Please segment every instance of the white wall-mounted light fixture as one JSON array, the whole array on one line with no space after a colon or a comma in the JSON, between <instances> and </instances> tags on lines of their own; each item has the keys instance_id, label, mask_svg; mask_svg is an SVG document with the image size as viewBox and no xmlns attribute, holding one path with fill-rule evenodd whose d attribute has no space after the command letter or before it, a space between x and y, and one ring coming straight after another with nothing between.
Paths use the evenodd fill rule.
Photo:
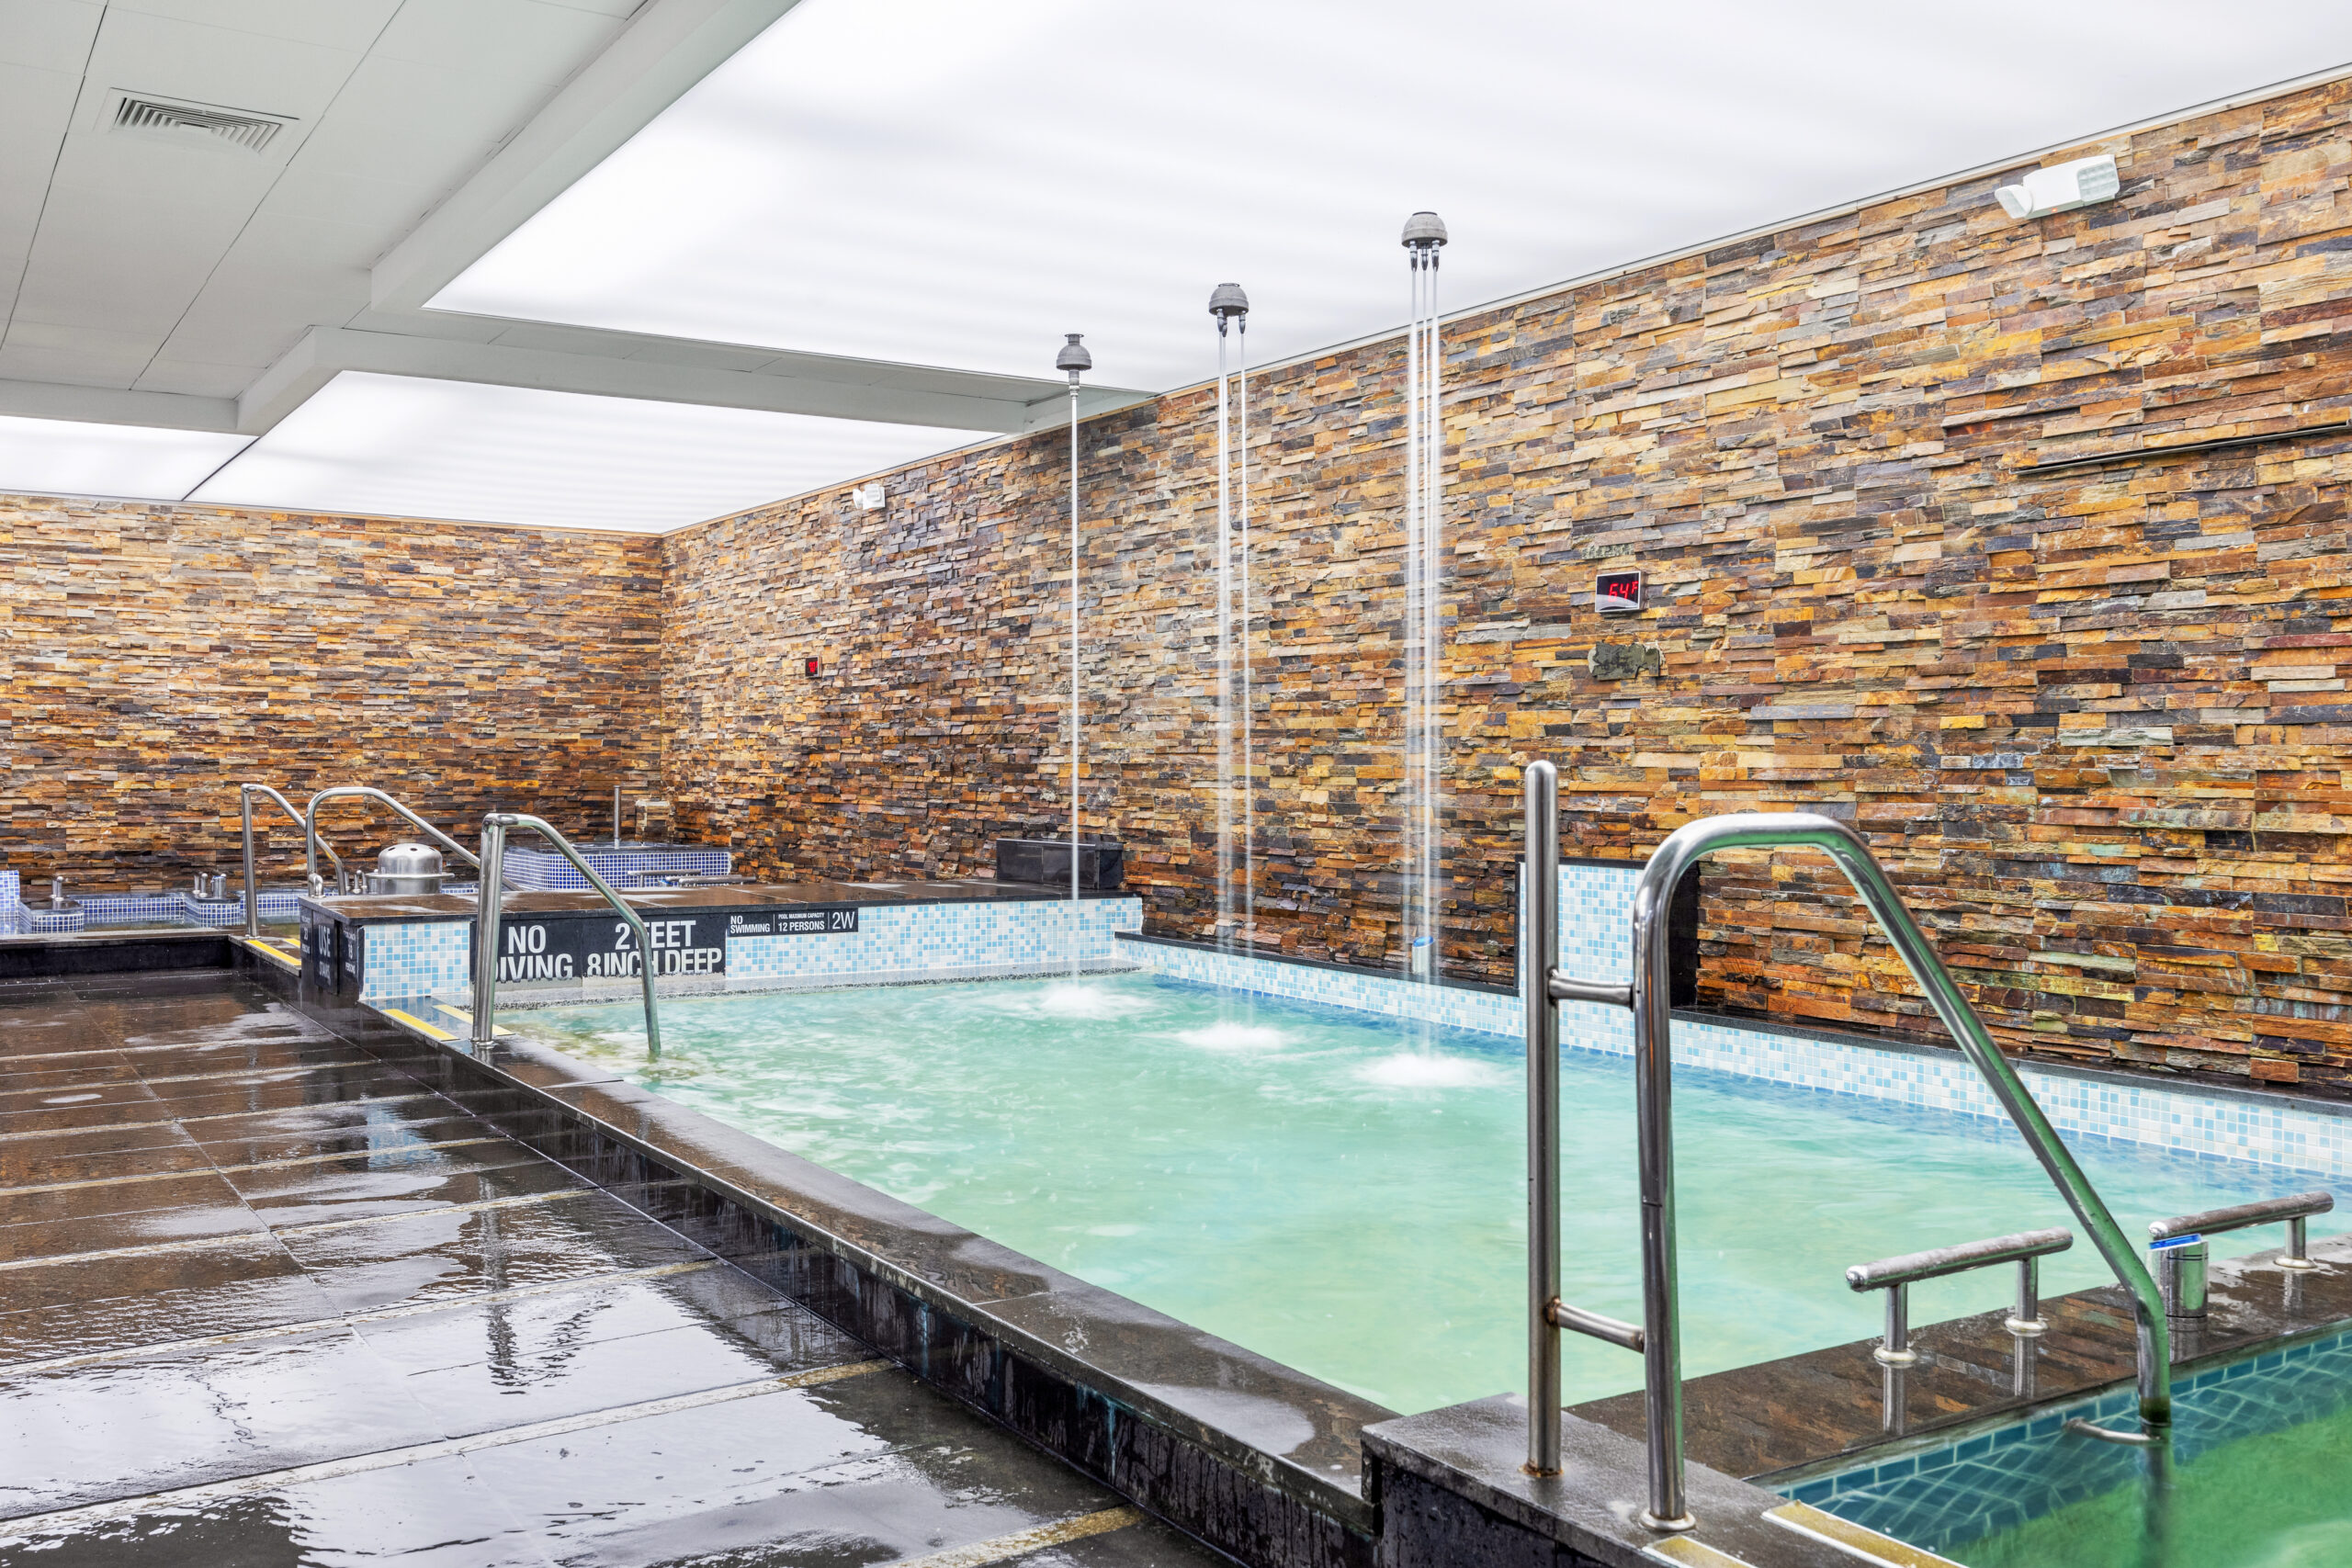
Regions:
<instances>
[{"instance_id":1,"label":"white wall-mounted light fixture","mask_svg":"<svg viewBox=\"0 0 2352 1568\"><path fill-rule=\"evenodd\" d=\"M879 481L873 481L854 488L851 493L856 507L862 512L871 512L882 509L886 502L885 486Z\"/></svg>"},{"instance_id":2,"label":"white wall-mounted light fixture","mask_svg":"<svg viewBox=\"0 0 2352 1568\"><path fill-rule=\"evenodd\" d=\"M1995 193L2004 210L2014 220L2042 217L2112 199L2120 189L2116 160L2110 155L2101 155L2040 168L2025 175L2019 184L1997 187Z\"/></svg>"}]
</instances>

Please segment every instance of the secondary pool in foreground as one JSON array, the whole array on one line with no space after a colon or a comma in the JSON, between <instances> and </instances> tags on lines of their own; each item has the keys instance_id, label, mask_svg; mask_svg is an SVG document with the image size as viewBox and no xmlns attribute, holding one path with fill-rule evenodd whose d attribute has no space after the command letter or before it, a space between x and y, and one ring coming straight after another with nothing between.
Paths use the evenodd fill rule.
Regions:
<instances>
[{"instance_id":1,"label":"secondary pool in foreground","mask_svg":"<svg viewBox=\"0 0 2352 1568\"><path fill-rule=\"evenodd\" d=\"M506 1025L1067 1271L1404 1413L1523 1387L1524 1085L1517 1041L1134 974L1080 980L994 981L686 998L663 1003L664 1058L648 1064L638 1004L519 1010ZM1881 1302L1849 1292L1841 1275L1851 1263L2072 1220L2024 1145L2005 1123L1678 1067L1675 1102L1686 1376L1874 1335ZM1628 1058L1570 1050L1563 1062L1566 1296L1578 1305L1625 1319L1640 1316L1632 1076ZM2082 1139L2075 1151L2125 1226L2139 1235L2151 1219L2311 1188L2311 1174ZM1566 1396L1573 1402L1639 1386L1637 1356L1567 1336ZM1914 1323L2002 1305L2010 1278L2001 1270L1914 1288ZM2108 1282L2100 1259L2080 1239L2073 1252L2044 1259L2045 1294Z\"/></svg>"}]
</instances>

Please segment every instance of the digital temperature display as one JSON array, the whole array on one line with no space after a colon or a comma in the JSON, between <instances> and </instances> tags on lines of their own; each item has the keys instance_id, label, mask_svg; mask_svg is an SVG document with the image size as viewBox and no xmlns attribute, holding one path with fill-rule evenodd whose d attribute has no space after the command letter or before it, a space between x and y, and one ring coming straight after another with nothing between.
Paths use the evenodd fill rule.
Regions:
<instances>
[{"instance_id":1,"label":"digital temperature display","mask_svg":"<svg viewBox=\"0 0 2352 1568\"><path fill-rule=\"evenodd\" d=\"M1638 570L1600 573L1596 580L1595 606L1600 613L1638 613L1642 608L1642 577Z\"/></svg>"}]
</instances>

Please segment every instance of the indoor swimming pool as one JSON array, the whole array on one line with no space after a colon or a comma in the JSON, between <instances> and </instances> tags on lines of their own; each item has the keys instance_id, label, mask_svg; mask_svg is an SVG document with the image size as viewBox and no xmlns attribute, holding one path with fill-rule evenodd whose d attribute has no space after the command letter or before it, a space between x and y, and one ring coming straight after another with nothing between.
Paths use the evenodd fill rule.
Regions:
<instances>
[{"instance_id":1,"label":"indoor swimming pool","mask_svg":"<svg viewBox=\"0 0 2352 1568\"><path fill-rule=\"evenodd\" d=\"M905 986L685 998L663 1005L664 1056L649 1064L637 1004L516 1010L505 1025L1060 1269L1399 1411L1417 1412L1521 1387L1524 1368L1524 1080L1517 1041L1135 974L1091 978ZM1882 1303L1848 1290L1842 1271L1854 1263L2072 1220L2020 1141L2004 1123L1679 1067L1675 1099L1686 1376L1872 1336ZM1569 1050L1563 1067L1566 1295L1589 1311L1639 1318L1631 1061ZM2127 1230L2143 1235L2148 1220L2311 1188L2311 1172L2192 1156L2093 1137L2075 1149ZM1572 1339L1565 1375L1571 1402L1638 1387L1639 1359L1604 1345ZM1914 1323L2002 1305L2008 1280L1995 1273L1917 1286ZM2082 1240L2042 1263L2045 1295L2109 1282L2098 1255Z\"/></svg>"}]
</instances>

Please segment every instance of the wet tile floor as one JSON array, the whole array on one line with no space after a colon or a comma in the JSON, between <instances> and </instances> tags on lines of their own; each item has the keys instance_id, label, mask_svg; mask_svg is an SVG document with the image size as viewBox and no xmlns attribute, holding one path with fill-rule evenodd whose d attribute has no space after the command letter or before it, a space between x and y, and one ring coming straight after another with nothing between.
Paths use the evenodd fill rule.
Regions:
<instances>
[{"instance_id":1,"label":"wet tile floor","mask_svg":"<svg viewBox=\"0 0 2352 1568\"><path fill-rule=\"evenodd\" d=\"M965 1410L623 1201L587 1184L227 973L208 972L0 985L0 1565L529 1564L978 1568L1204 1568L1222 1560Z\"/></svg>"}]
</instances>

